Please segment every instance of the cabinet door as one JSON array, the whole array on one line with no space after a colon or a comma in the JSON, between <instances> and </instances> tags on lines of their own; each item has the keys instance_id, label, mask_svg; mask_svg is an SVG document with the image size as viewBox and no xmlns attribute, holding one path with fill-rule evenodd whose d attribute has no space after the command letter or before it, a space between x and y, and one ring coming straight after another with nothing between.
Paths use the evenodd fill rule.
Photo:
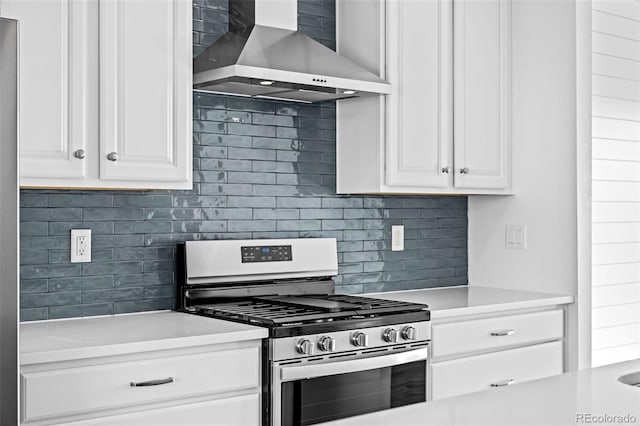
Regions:
<instances>
[{"instance_id":1,"label":"cabinet door","mask_svg":"<svg viewBox=\"0 0 640 426\"><path fill-rule=\"evenodd\" d=\"M191 3L183 0L100 0L100 179L108 181L134 181L136 187L158 187L158 182L168 182L163 188L190 189L192 164L191 101L192 86Z\"/></svg>"},{"instance_id":2,"label":"cabinet door","mask_svg":"<svg viewBox=\"0 0 640 426\"><path fill-rule=\"evenodd\" d=\"M454 96L455 119L454 140L455 186L461 188L503 189L510 187L511 148L511 0L455 0L454 5Z\"/></svg>"},{"instance_id":3,"label":"cabinet door","mask_svg":"<svg viewBox=\"0 0 640 426\"><path fill-rule=\"evenodd\" d=\"M127 362L118 362L96 365L64 368L42 371L21 372L22 404L22 421L50 420L57 417L78 415L84 413L119 409L169 400L174 400L239 391L250 392L259 388L259 368L260 356L258 347L249 347L240 349L213 351L187 355L151 358ZM157 386L130 387L131 382L143 382L168 378L173 379ZM92 399L86 395L101 395ZM65 392L57 392L58 389L65 389Z\"/></svg>"},{"instance_id":4,"label":"cabinet door","mask_svg":"<svg viewBox=\"0 0 640 426\"><path fill-rule=\"evenodd\" d=\"M452 130L452 0L439 0L435 1L387 1L387 79L392 85L392 94L387 97L386 184L390 186L411 186L427 188L451 186L453 169L451 156Z\"/></svg>"},{"instance_id":5,"label":"cabinet door","mask_svg":"<svg viewBox=\"0 0 640 426\"><path fill-rule=\"evenodd\" d=\"M563 309L555 309L557 310L494 317L440 324L432 324L432 359L436 360L442 358L473 352L480 352L521 345L561 339L563 338Z\"/></svg>"},{"instance_id":6,"label":"cabinet door","mask_svg":"<svg viewBox=\"0 0 640 426\"><path fill-rule=\"evenodd\" d=\"M249 394L192 404L188 404L129 414L67 423L59 423L59 426L119 426L123 425L132 426L173 426L177 425L202 426L255 426L260 424L260 403L259 394Z\"/></svg>"},{"instance_id":7,"label":"cabinet door","mask_svg":"<svg viewBox=\"0 0 640 426\"><path fill-rule=\"evenodd\" d=\"M474 392L493 389L500 387L559 374L563 373L562 341L548 343L507 350L448 361L432 363L431 371L432 385L432 399L436 400Z\"/></svg>"},{"instance_id":8,"label":"cabinet door","mask_svg":"<svg viewBox=\"0 0 640 426\"><path fill-rule=\"evenodd\" d=\"M85 176L85 159L76 158L74 154L87 149L87 142L97 129L97 92L92 85L97 86L97 80L88 79L88 71L97 65L97 57L89 57L97 48L97 34L90 34L92 19L97 19L97 4L90 1L72 0L1 0L0 5L0 15L19 20L20 48L19 60L20 72L19 80L20 100L19 104L20 122L20 164L21 186L46 186L49 179L69 179L69 186L78 185L77 181Z\"/></svg>"}]
</instances>

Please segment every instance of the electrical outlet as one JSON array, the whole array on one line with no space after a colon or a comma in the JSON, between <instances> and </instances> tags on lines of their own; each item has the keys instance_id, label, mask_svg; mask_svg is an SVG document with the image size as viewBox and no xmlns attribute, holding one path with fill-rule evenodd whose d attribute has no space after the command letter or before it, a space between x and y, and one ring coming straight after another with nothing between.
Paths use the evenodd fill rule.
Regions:
<instances>
[{"instance_id":1,"label":"electrical outlet","mask_svg":"<svg viewBox=\"0 0 640 426\"><path fill-rule=\"evenodd\" d=\"M71 229L71 263L84 263L91 262L91 229Z\"/></svg>"},{"instance_id":2,"label":"electrical outlet","mask_svg":"<svg viewBox=\"0 0 640 426\"><path fill-rule=\"evenodd\" d=\"M404 251L404 225L392 225L392 244L391 251Z\"/></svg>"},{"instance_id":3,"label":"electrical outlet","mask_svg":"<svg viewBox=\"0 0 640 426\"><path fill-rule=\"evenodd\" d=\"M527 248L527 229L526 225L505 225L505 247L508 249L517 249L521 250Z\"/></svg>"}]
</instances>

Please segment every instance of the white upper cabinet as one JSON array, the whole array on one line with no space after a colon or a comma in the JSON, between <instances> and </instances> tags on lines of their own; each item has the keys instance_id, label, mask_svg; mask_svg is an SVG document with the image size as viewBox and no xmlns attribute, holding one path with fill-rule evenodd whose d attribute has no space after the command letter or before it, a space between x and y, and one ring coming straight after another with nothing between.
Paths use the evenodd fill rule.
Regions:
<instances>
[{"instance_id":1,"label":"white upper cabinet","mask_svg":"<svg viewBox=\"0 0 640 426\"><path fill-rule=\"evenodd\" d=\"M511 126L511 2L506 0L479 1L467 0L462 1L454 0L454 114L455 120L454 141L455 184L457 188L503 189L510 187Z\"/></svg>"},{"instance_id":2,"label":"white upper cabinet","mask_svg":"<svg viewBox=\"0 0 640 426\"><path fill-rule=\"evenodd\" d=\"M408 28L421 31L418 37L415 31L389 31L387 38L387 80L392 84L392 94L386 98L387 104L386 185L394 186L429 187L444 188L452 184L452 107L452 58L451 9L449 3L440 1L389 1L387 5L387 26L394 29Z\"/></svg>"},{"instance_id":3,"label":"white upper cabinet","mask_svg":"<svg viewBox=\"0 0 640 426\"><path fill-rule=\"evenodd\" d=\"M510 0L367 1L345 0L337 3L337 24L338 50L342 54L375 72L392 84L391 95L339 101L337 108L337 193L472 194L511 194L510 75L511 60L510 33Z\"/></svg>"},{"instance_id":4,"label":"white upper cabinet","mask_svg":"<svg viewBox=\"0 0 640 426\"><path fill-rule=\"evenodd\" d=\"M101 147L100 166L101 178L105 180L190 182L191 151L183 148L192 144L191 124L192 58L191 10L190 3L182 0L100 0L100 143Z\"/></svg>"},{"instance_id":5,"label":"white upper cabinet","mask_svg":"<svg viewBox=\"0 0 640 426\"><path fill-rule=\"evenodd\" d=\"M90 72L97 73L97 61L91 61L91 49L97 38L97 34L90 31L89 26L94 4L87 2L60 0L7 1L1 0L0 5L0 16L19 20L20 37L20 148L20 171L22 180L44 181L50 178L77 181L86 176L86 162L79 158L85 154L90 140L95 139L96 122L91 122L97 111L95 101L97 93L89 80Z\"/></svg>"},{"instance_id":6,"label":"white upper cabinet","mask_svg":"<svg viewBox=\"0 0 640 426\"><path fill-rule=\"evenodd\" d=\"M192 185L192 113L191 90L192 84L191 3L183 0L0 0L0 14L20 20L20 72L20 143L21 187L190 189Z\"/></svg>"}]
</instances>

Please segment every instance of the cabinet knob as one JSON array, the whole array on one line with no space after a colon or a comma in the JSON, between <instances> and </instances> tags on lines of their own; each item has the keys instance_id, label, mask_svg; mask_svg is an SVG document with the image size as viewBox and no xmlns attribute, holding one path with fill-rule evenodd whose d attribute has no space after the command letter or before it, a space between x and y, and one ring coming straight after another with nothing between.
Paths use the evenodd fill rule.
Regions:
<instances>
[{"instance_id":1,"label":"cabinet knob","mask_svg":"<svg viewBox=\"0 0 640 426\"><path fill-rule=\"evenodd\" d=\"M84 159L86 156L86 151L83 149L79 149L75 151L73 155L74 155L75 158L80 159Z\"/></svg>"},{"instance_id":2,"label":"cabinet knob","mask_svg":"<svg viewBox=\"0 0 640 426\"><path fill-rule=\"evenodd\" d=\"M460 174L467 174L469 173L469 169L467 167L463 167L465 168L460 169Z\"/></svg>"},{"instance_id":3,"label":"cabinet knob","mask_svg":"<svg viewBox=\"0 0 640 426\"><path fill-rule=\"evenodd\" d=\"M115 162L118 160L119 156L116 152L112 152L107 155L107 159L110 161Z\"/></svg>"},{"instance_id":4,"label":"cabinet knob","mask_svg":"<svg viewBox=\"0 0 640 426\"><path fill-rule=\"evenodd\" d=\"M450 172L450 167L448 166L446 167L444 167L441 169L442 173L447 174Z\"/></svg>"}]
</instances>

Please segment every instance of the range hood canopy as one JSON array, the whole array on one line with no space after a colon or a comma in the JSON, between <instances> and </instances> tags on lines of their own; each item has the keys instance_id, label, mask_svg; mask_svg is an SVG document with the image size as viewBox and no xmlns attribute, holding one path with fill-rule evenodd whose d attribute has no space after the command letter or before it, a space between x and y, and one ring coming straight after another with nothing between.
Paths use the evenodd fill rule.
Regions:
<instances>
[{"instance_id":1,"label":"range hood canopy","mask_svg":"<svg viewBox=\"0 0 640 426\"><path fill-rule=\"evenodd\" d=\"M371 95L390 93L390 84L346 58L303 34L297 31L297 0L229 0L229 31L194 59L194 88L202 91L309 103Z\"/></svg>"}]
</instances>

